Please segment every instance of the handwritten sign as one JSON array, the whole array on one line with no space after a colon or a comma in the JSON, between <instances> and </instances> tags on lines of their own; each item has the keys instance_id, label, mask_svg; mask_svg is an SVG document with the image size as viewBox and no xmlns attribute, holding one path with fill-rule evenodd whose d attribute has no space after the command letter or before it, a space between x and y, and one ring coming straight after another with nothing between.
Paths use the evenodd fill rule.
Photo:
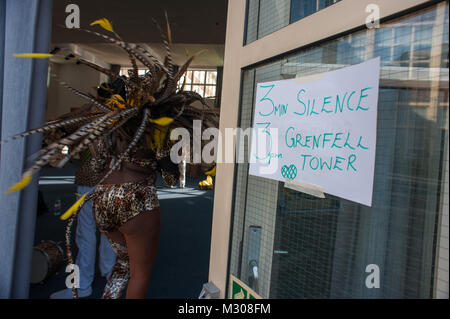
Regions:
<instances>
[{"instance_id":1,"label":"handwritten sign","mask_svg":"<svg viewBox=\"0 0 450 319\"><path fill-rule=\"evenodd\" d=\"M376 58L357 65L347 67L310 78L298 78L257 84L256 99L250 159L250 174L275 180L306 183L323 189L326 193L366 205L371 206L372 198L376 144L377 113L380 67L380 59Z\"/></svg>"}]
</instances>

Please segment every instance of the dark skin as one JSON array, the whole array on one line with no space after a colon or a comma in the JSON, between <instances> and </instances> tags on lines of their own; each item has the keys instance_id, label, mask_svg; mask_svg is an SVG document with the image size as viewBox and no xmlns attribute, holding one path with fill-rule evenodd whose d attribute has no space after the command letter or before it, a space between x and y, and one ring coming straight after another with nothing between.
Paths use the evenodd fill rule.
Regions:
<instances>
[{"instance_id":1,"label":"dark skin","mask_svg":"<svg viewBox=\"0 0 450 319\"><path fill-rule=\"evenodd\" d=\"M126 293L126 299L142 299L146 297L152 270L157 253L161 227L161 215L159 207L150 211L146 211L133 218L114 231L104 234L112 241L127 246L130 263L130 278ZM122 162L121 169L113 171L111 175L102 184L117 184L133 182L138 182L144 179L151 173L149 170L128 162ZM148 158L155 155L150 151L136 153L137 158ZM119 146L122 150L126 145L119 142Z\"/></svg>"}]
</instances>

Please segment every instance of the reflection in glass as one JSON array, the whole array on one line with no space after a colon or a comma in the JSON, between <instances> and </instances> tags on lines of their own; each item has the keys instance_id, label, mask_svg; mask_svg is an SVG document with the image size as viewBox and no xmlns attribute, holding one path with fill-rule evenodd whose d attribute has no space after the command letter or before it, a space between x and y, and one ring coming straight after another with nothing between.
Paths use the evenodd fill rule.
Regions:
<instances>
[{"instance_id":1,"label":"reflection in glass","mask_svg":"<svg viewBox=\"0 0 450 319\"><path fill-rule=\"evenodd\" d=\"M217 72L215 71L208 71L206 77L206 84L216 84L217 76Z\"/></svg>"},{"instance_id":2,"label":"reflection in glass","mask_svg":"<svg viewBox=\"0 0 450 319\"><path fill-rule=\"evenodd\" d=\"M193 71L193 78L192 83L195 84L199 84L204 83L205 79L205 71Z\"/></svg>"},{"instance_id":3,"label":"reflection in glass","mask_svg":"<svg viewBox=\"0 0 450 319\"><path fill-rule=\"evenodd\" d=\"M193 91L201 95L202 96L204 96L205 91L204 90L204 86L202 85L192 85L192 91Z\"/></svg>"},{"instance_id":4,"label":"reflection in glass","mask_svg":"<svg viewBox=\"0 0 450 319\"><path fill-rule=\"evenodd\" d=\"M206 86L205 89L205 94L204 92L205 97L214 97L215 95L216 87L214 86Z\"/></svg>"}]
</instances>

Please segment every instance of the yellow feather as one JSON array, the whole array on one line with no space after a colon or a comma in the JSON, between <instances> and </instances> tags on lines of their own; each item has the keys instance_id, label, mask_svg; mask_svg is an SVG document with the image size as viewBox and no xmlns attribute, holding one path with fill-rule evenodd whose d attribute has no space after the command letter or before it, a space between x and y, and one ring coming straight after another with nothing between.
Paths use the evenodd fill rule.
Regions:
<instances>
[{"instance_id":1,"label":"yellow feather","mask_svg":"<svg viewBox=\"0 0 450 319\"><path fill-rule=\"evenodd\" d=\"M106 30L112 32L114 32L111 22L107 19L106 18L102 18L102 19L97 20L91 23L90 26L96 25L97 24L99 25Z\"/></svg>"},{"instance_id":2,"label":"yellow feather","mask_svg":"<svg viewBox=\"0 0 450 319\"><path fill-rule=\"evenodd\" d=\"M16 57L27 58L34 58L43 59L53 57L53 54L37 53L22 53L16 54L16 53L12 55Z\"/></svg>"},{"instance_id":3,"label":"yellow feather","mask_svg":"<svg viewBox=\"0 0 450 319\"><path fill-rule=\"evenodd\" d=\"M19 191L23 189L28 186L32 179L32 175L30 174L28 174L24 176L23 177L21 180L6 191L5 194L9 194L14 192Z\"/></svg>"},{"instance_id":4,"label":"yellow feather","mask_svg":"<svg viewBox=\"0 0 450 319\"><path fill-rule=\"evenodd\" d=\"M75 213L84 202L85 199L87 195L87 193L86 193L71 206L60 218L61 220L65 220L67 219Z\"/></svg>"},{"instance_id":5,"label":"yellow feather","mask_svg":"<svg viewBox=\"0 0 450 319\"><path fill-rule=\"evenodd\" d=\"M167 30L167 36L169 44L172 44L172 38L170 26L168 16L166 11L165 13L166 18Z\"/></svg>"},{"instance_id":6,"label":"yellow feather","mask_svg":"<svg viewBox=\"0 0 450 319\"><path fill-rule=\"evenodd\" d=\"M147 134L145 137L146 139L147 145L150 149L155 150L156 148L150 135Z\"/></svg>"},{"instance_id":7,"label":"yellow feather","mask_svg":"<svg viewBox=\"0 0 450 319\"><path fill-rule=\"evenodd\" d=\"M163 126L165 127L161 127L160 146L161 144L160 148L161 148L165 145L163 145L164 141L165 140L169 130L168 126Z\"/></svg>"},{"instance_id":8,"label":"yellow feather","mask_svg":"<svg viewBox=\"0 0 450 319\"><path fill-rule=\"evenodd\" d=\"M157 149L161 148L161 137L160 139L161 131L158 129L157 128L154 132L154 136L155 146Z\"/></svg>"},{"instance_id":9,"label":"yellow feather","mask_svg":"<svg viewBox=\"0 0 450 319\"><path fill-rule=\"evenodd\" d=\"M154 136L153 136L155 148L157 149L161 149L163 146L164 141L168 132L168 126L162 127L161 126L154 130Z\"/></svg>"},{"instance_id":10,"label":"yellow feather","mask_svg":"<svg viewBox=\"0 0 450 319\"><path fill-rule=\"evenodd\" d=\"M149 122L154 123L160 126L167 126L173 122L174 120L173 118L163 117L153 120L154 119L149 119Z\"/></svg>"},{"instance_id":11,"label":"yellow feather","mask_svg":"<svg viewBox=\"0 0 450 319\"><path fill-rule=\"evenodd\" d=\"M128 99L128 104L131 106L135 106L135 99Z\"/></svg>"},{"instance_id":12,"label":"yellow feather","mask_svg":"<svg viewBox=\"0 0 450 319\"><path fill-rule=\"evenodd\" d=\"M201 189L213 189L213 181L211 177L211 176L208 175L206 180L201 181L198 183Z\"/></svg>"},{"instance_id":13,"label":"yellow feather","mask_svg":"<svg viewBox=\"0 0 450 319\"><path fill-rule=\"evenodd\" d=\"M216 175L216 167L215 165L212 169L204 173L207 175L214 176Z\"/></svg>"},{"instance_id":14,"label":"yellow feather","mask_svg":"<svg viewBox=\"0 0 450 319\"><path fill-rule=\"evenodd\" d=\"M125 102L123 98L119 95L118 94L114 94L107 100L105 104L111 109L113 109L116 107L120 108L121 109L126 109Z\"/></svg>"}]
</instances>

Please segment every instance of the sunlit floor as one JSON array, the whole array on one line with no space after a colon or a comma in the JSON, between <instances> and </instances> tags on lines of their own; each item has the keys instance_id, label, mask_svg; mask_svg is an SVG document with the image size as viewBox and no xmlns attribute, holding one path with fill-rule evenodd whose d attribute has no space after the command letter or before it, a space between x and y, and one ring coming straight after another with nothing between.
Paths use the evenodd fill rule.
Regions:
<instances>
[{"instance_id":1,"label":"sunlit floor","mask_svg":"<svg viewBox=\"0 0 450 319\"><path fill-rule=\"evenodd\" d=\"M198 189L198 179L187 178L186 188L166 188L158 181L158 193L162 214L162 230L159 248L147 297L152 298L198 298L203 284L208 281L209 256L213 202L213 191ZM64 233L66 222L60 221L58 216L55 212L54 205L58 198L61 202L61 211L65 211L75 200L76 187L73 183L73 177L77 167L76 163L72 163L61 170L49 168L44 169L41 174L39 188L42 192L48 211L37 216L37 221L35 239L35 245L44 240L50 240L58 243L64 249ZM65 261L55 274L42 283L30 285L30 298L48 298L50 294L61 289L65 288L65 281L68 274L64 272L66 265ZM100 298L106 281L99 273L96 265L96 276L92 285L93 293L89 298ZM76 245L72 243L72 252L76 255Z\"/></svg>"}]
</instances>

